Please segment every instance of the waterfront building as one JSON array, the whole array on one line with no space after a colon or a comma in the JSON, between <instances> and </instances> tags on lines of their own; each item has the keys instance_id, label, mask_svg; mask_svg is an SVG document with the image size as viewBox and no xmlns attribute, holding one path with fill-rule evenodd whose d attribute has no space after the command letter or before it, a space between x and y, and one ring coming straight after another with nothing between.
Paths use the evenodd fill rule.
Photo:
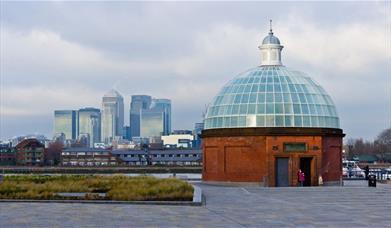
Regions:
<instances>
[{"instance_id":1,"label":"waterfront building","mask_svg":"<svg viewBox=\"0 0 391 228\"><path fill-rule=\"evenodd\" d=\"M102 142L101 141L101 114L99 109L95 108L82 108L84 109L79 109L78 114L78 137L80 140L80 135L88 135L89 147L93 147L94 143Z\"/></svg>"},{"instance_id":2,"label":"waterfront building","mask_svg":"<svg viewBox=\"0 0 391 228\"><path fill-rule=\"evenodd\" d=\"M166 165L187 166L192 165L197 166L202 165L202 151L194 149L168 149L158 150L152 149L150 150L113 150L112 154L117 157L120 165L125 165L129 166L138 165Z\"/></svg>"},{"instance_id":3,"label":"waterfront building","mask_svg":"<svg viewBox=\"0 0 391 228\"><path fill-rule=\"evenodd\" d=\"M43 165L44 163L44 159L45 145L38 140L34 138L29 138L31 139L26 139L17 144L15 148L16 154L16 165L28 165L26 166L35 165Z\"/></svg>"},{"instance_id":4,"label":"waterfront building","mask_svg":"<svg viewBox=\"0 0 391 228\"><path fill-rule=\"evenodd\" d=\"M278 39L271 30L259 47L261 54L261 62L260 66L244 71L225 85L215 97L209 107L204 121L206 129L202 131L204 159L202 179L206 181L260 182L265 186L294 186L298 184L297 173L300 168L305 174L305 186L318 185L319 176L323 178L323 183L327 185L340 184L340 178L342 174L342 139L344 135L340 126L336 108L331 98L321 86L304 73L289 68L282 65L281 54L283 47Z\"/></svg>"},{"instance_id":5,"label":"waterfront building","mask_svg":"<svg viewBox=\"0 0 391 228\"><path fill-rule=\"evenodd\" d=\"M61 162L62 166L114 166L118 164L116 157L111 154L109 150L105 149L93 148L87 148L84 147L80 148L71 148L63 149L61 153Z\"/></svg>"},{"instance_id":6,"label":"waterfront building","mask_svg":"<svg viewBox=\"0 0 391 228\"><path fill-rule=\"evenodd\" d=\"M65 134L65 138L68 139L76 139L77 137L77 111L73 110L55 110L54 113L54 135L61 134L61 133Z\"/></svg>"},{"instance_id":7,"label":"waterfront building","mask_svg":"<svg viewBox=\"0 0 391 228\"><path fill-rule=\"evenodd\" d=\"M124 110L123 97L115 90L111 90L107 93L106 93L102 99L101 127L101 137L103 142L111 144L111 143L115 136L122 136L123 127L124 123Z\"/></svg>"}]
</instances>

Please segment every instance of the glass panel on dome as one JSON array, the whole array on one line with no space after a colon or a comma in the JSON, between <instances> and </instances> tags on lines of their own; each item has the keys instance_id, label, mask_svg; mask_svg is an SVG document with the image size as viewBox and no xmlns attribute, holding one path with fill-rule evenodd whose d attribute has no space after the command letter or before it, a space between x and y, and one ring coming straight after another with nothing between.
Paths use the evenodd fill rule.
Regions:
<instances>
[{"instance_id":1,"label":"glass panel on dome","mask_svg":"<svg viewBox=\"0 0 391 228\"><path fill-rule=\"evenodd\" d=\"M239 114L239 105L233 105L232 108L232 114Z\"/></svg>"},{"instance_id":2,"label":"glass panel on dome","mask_svg":"<svg viewBox=\"0 0 391 228\"><path fill-rule=\"evenodd\" d=\"M268 127L274 127L274 116L270 115L267 115L265 118L265 126Z\"/></svg>"},{"instance_id":3,"label":"glass panel on dome","mask_svg":"<svg viewBox=\"0 0 391 228\"><path fill-rule=\"evenodd\" d=\"M283 112L283 104L281 103L275 103L275 113L280 114L284 113Z\"/></svg>"},{"instance_id":4,"label":"glass panel on dome","mask_svg":"<svg viewBox=\"0 0 391 228\"><path fill-rule=\"evenodd\" d=\"M278 84L274 84L274 92L281 92L281 86Z\"/></svg>"},{"instance_id":5,"label":"glass panel on dome","mask_svg":"<svg viewBox=\"0 0 391 228\"><path fill-rule=\"evenodd\" d=\"M223 122L223 126L226 127L230 127L230 117L224 117Z\"/></svg>"},{"instance_id":6,"label":"glass panel on dome","mask_svg":"<svg viewBox=\"0 0 391 228\"><path fill-rule=\"evenodd\" d=\"M256 115L247 115L246 118L246 126L249 127L255 127L257 126L256 119Z\"/></svg>"},{"instance_id":7,"label":"glass panel on dome","mask_svg":"<svg viewBox=\"0 0 391 228\"><path fill-rule=\"evenodd\" d=\"M285 126L289 127L293 126L293 116L285 116Z\"/></svg>"},{"instance_id":8,"label":"glass panel on dome","mask_svg":"<svg viewBox=\"0 0 391 228\"><path fill-rule=\"evenodd\" d=\"M239 93L243 93L244 92L245 86L244 85L240 85L240 86L237 92Z\"/></svg>"},{"instance_id":9,"label":"glass panel on dome","mask_svg":"<svg viewBox=\"0 0 391 228\"><path fill-rule=\"evenodd\" d=\"M275 119L276 126L281 126L279 127L284 126L284 117L280 115L278 116L276 116Z\"/></svg>"},{"instance_id":10,"label":"glass panel on dome","mask_svg":"<svg viewBox=\"0 0 391 228\"><path fill-rule=\"evenodd\" d=\"M257 99L257 94L255 93L251 93L250 96L249 103L256 103Z\"/></svg>"},{"instance_id":11,"label":"glass panel on dome","mask_svg":"<svg viewBox=\"0 0 391 228\"><path fill-rule=\"evenodd\" d=\"M303 93L300 93L298 94L300 102L303 103L307 103Z\"/></svg>"},{"instance_id":12,"label":"glass panel on dome","mask_svg":"<svg viewBox=\"0 0 391 228\"><path fill-rule=\"evenodd\" d=\"M239 104L240 103L242 94L237 94L235 97L234 102L235 104Z\"/></svg>"},{"instance_id":13,"label":"glass panel on dome","mask_svg":"<svg viewBox=\"0 0 391 228\"><path fill-rule=\"evenodd\" d=\"M318 117L319 122L319 126L322 127L326 126L325 125L325 118L323 117Z\"/></svg>"},{"instance_id":14,"label":"glass panel on dome","mask_svg":"<svg viewBox=\"0 0 391 228\"><path fill-rule=\"evenodd\" d=\"M294 114L301 114L300 105L298 104L293 104L293 108Z\"/></svg>"},{"instance_id":15,"label":"glass panel on dome","mask_svg":"<svg viewBox=\"0 0 391 228\"><path fill-rule=\"evenodd\" d=\"M255 83L252 87L251 91L252 93L257 92L258 92L258 85L255 85Z\"/></svg>"},{"instance_id":16,"label":"glass panel on dome","mask_svg":"<svg viewBox=\"0 0 391 228\"><path fill-rule=\"evenodd\" d=\"M296 91L296 90L293 84L288 84L289 90L291 93L295 93Z\"/></svg>"},{"instance_id":17,"label":"glass panel on dome","mask_svg":"<svg viewBox=\"0 0 391 228\"><path fill-rule=\"evenodd\" d=\"M284 102L287 102L285 103L290 102L288 103L292 102L291 99L291 97L289 93L284 93L283 96Z\"/></svg>"},{"instance_id":18,"label":"glass panel on dome","mask_svg":"<svg viewBox=\"0 0 391 228\"><path fill-rule=\"evenodd\" d=\"M302 117L300 116L294 116L294 123L295 127L302 127Z\"/></svg>"},{"instance_id":19,"label":"glass panel on dome","mask_svg":"<svg viewBox=\"0 0 391 228\"><path fill-rule=\"evenodd\" d=\"M295 103L299 103L299 99L297 94L295 93L291 93L292 102Z\"/></svg>"},{"instance_id":20,"label":"glass panel on dome","mask_svg":"<svg viewBox=\"0 0 391 228\"><path fill-rule=\"evenodd\" d=\"M307 105L309 106L310 114L314 115L318 115L317 114L316 110L315 105L311 104L312 105Z\"/></svg>"},{"instance_id":21,"label":"glass panel on dome","mask_svg":"<svg viewBox=\"0 0 391 228\"><path fill-rule=\"evenodd\" d=\"M240 112L238 113L243 114L247 114L247 104L241 104L240 107Z\"/></svg>"},{"instance_id":22,"label":"glass panel on dome","mask_svg":"<svg viewBox=\"0 0 391 228\"><path fill-rule=\"evenodd\" d=\"M274 93L267 93L266 96L266 102L273 102L274 99L273 94Z\"/></svg>"},{"instance_id":23,"label":"glass panel on dome","mask_svg":"<svg viewBox=\"0 0 391 228\"><path fill-rule=\"evenodd\" d=\"M303 126L308 127L312 126L311 125L310 121L310 117L308 116L303 116Z\"/></svg>"},{"instance_id":24,"label":"glass panel on dome","mask_svg":"<svg viewBox=\"0 0 391 228\"><path fill-rule=\"evenodd\" d=\"M300 84L295 84L296 91L299 93L302 93L303 92L301 87Z\"/></svg>"},{"instance_id":25,"label":"glass panel on dome","mask_svg":"<svg viewBox=\"0 0 391 228\"><path fill-rule=\"evenodd\" d=\"M273 85L271 84L267 84L266 86L267 92L273 92Z\"/></svg>"},{"instance_id":26,"label":"glass panel on dome","mask_svg":"<svg viewBox=\"0 0 391 228\"><path fill-rule=\"evenodd\" d=\"M309 112L308 105L304 104L301 105L302 113L305 114L309 114Z\"/></svg>"},{"instance_id":27,"label":"glass panel on dome","mask_svg":"<svg viewBox=\"0 0 391 228\"><path fill-rule=\"evenodd\" d=\"M318 122L318 118L313 116L311 118L311 124L313 127L317 127L319 124Z\"/></svg>"},{"instance_id":28,"label":"glass panel on dome","mask_svg":"<svg viewBox=\"0 0 391 228\"><path fill-rule=\"evenodd\" d=\"M233 127L237 127L238 125L238 117L236 116L232 117L231 118L231 126Z\"/></svg>"},{"instance_id":29,"label":"glass panel on dome","mask_svg":"<svg viewBox=\"0 0 391 228\"><path fill-rule=\"evenodd\" d=\"M245 93L245 94L242 95L241 102L239 103L248 103L249 97L249 95Z\"/></svg>"},{"instance_id":30,"label":"glass panel on dome","mask_svg":"<svg viewBox=\"0 0 391 228\"><path fill-rule=\"evenodd\" d=\"M248 109L247 113L250 114L255 114L256 112L256 104L249 104L248 107Z\"/></svg>"},{"instance_id":31,"label":"glass panel on dome","mask_svg":"<svg viewBox=\"0 0 391 228\"><path fill-rule=\"evenodd\" d=\"M289 104L285 103L284 106L284 113L289 114L293 114L293 109L292 104Z\"/></svg>"},{"instance_id":32,"label":"glass panel on dome","mask_svg":"<svg viewBox=\"0 0 391 228\"><path fill-rule=\"evenodd\" d=\"M286 84L282 84L281 86L282 90L282 92L289 92L288 86Z\"/></svg>"},{"instance_id":33,"label":"glass panel on dome","mask_svg":"<svg viewBox=\"0 0 391 228\"><path fill-rule=\"evenodd\" d=\"M265 126L265 116L257 116L257 121L256 119L257 123L257 126L260 127Z\"/></svg>"},{"instance_id":34,"label":"glass panel on dome","mask_svg":"<svg viewBox=\"0 0 391 228\"><path fill-rule=\"evenodd\" d=\"M257 103L260 104L261 103L265 103L265 93L258 93L258 99Z\"/></svg>"},{"instance_id":35,"label":"glass panel on dome","mask_svg":"<svg viewBox=\"0 0 391 228\"><path fill-rule=\"evenodd\" d=\"M246 86L244 91L245 93L249 93L251 90L252 85L251 84Z\"/></svg>"},{"instance_id":36,"label":"glass panel on dome","mask_svg":"<svg viewBox=\"0 0 391 228\"><path fill-rule=\"evenodd\" d=\"M275 102L282 102L283 101L282 98L282 94L280 93L276 93L274 94L275 98Z\"/></svg>"},{"instance_id":37,"label":"glass panel on dome","mask_svg":"<svg viewBox=\"0 0 391 228\"><path fill-rule=\"evenodd\" d=\"M264 114L265 112L265 103L258 103L257 106L257 113L260 114Z\"/></svg>"},{"instance_id":38,"label":"glass panel on dome","mask_svg":"<svg viewBox=\"0 0 391 228\"><path fill-rule=\"evenodd\" d=\"M232 108L233 106L232 105L228 105L226 110L225 115L229 115L232 114Z\"/></svg>"},{"instance_id":39,"label":"glass panel on dome","mask_svg":"<svg viewBox=\"0 0 391 228\"><path fill-rule=\"evenodd\" d=\"M238 119L238 125L237 126L241 127L245 127L246 125L246 116L239 116Z\"/></svg>"},{"instance_id":40,"label":"glass panel on dome","mask_svg":"<svg viewBox=\"0 0 391 228\"><path fill-rule=\"evenodd\" d=\"M265 84L260 84L259 87L259 92L266 92Z\"/></svg>"},{"instance_id":41,"label":"glass panel on dome","mask_svg":"<svg viewBox=\"0 0 391 228\"><path fill-rule=\"evenodd\" d=\"M274 107L273 103L267 103L266 106L266 113L269 114L273 114L274 112Z\"/></svg>"}]
</instances>

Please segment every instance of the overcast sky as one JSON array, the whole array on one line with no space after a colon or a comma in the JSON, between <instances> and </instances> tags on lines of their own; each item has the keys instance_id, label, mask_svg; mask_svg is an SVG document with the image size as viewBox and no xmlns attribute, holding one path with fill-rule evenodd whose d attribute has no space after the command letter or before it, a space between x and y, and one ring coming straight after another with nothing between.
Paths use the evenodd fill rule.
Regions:
<instances>
[{"instance_id":1,"label":"overcast sky","mask_svg":"<svg viewBox=\"0 0 391 228\"><path fill-rule=\"evenodd\" d=\"M269 19L273 19L273 30L284 46L282 60L284 65L307 73L324 87L336 104L342 128L348 137L373 139L381 130L391 126L391 2L366 3L362 2L335 3L323 2L314 3L306 2L296 3L276 2L219 3L127 2L1 2L0 23L1 52L0 65L1 86L0 97L0 140L17 135L32 133L42 133L52 138L54 109L78 109L82 107L100 107L103 94L113 88L118 90L125 98L125 124L129 123L129 103L131 94L147 94L157 98L167 98L172 100L173 129L192 129L195 122L202 122L202 112L224 84L239 73L260 64L260 56L257 47L268 32Z\"/></svg>"}]
</instances>

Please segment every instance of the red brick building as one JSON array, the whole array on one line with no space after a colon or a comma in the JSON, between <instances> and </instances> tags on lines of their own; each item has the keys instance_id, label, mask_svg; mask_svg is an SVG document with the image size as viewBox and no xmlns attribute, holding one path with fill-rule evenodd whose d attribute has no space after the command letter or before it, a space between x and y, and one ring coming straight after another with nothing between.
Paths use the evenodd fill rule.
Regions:
<instances>
[{"instance_id":1,"label":"red brick building","mask_svg":"<svg viewBox=\"0 0 391 228\"><path fill-rule=\"evenodd\" d=\"M281 51L283 47L278 38L274 36L271 29L269 35L265 37L260 47L262 60L260 66L253 68L242 73L225 85L213 100L208 109L205 119L205 129L202 133L203 141L203 181L259 182L266 186L296 186L298 182L297 173L300 168L305 175L304 186L311 186L318 185L321 176L325 184L339 184L342 173L342 144L343 132L339 127L339 119L334 105L331 98L320 85L315 82L306 74L283 66L281 62Z\"/></svg>"},{"instance_id":2,"label":"red brick building","mask_svg":"<svg viewBox=\"0 0 391 228\"><path fill-rule=\"evenodd\" d=\"M17 144L15 148L16 154L16 165L43 165L44 161L44 156L45 148L44 144L40 143L37 139L26 139Z\"/></svg>"}]
</instances>

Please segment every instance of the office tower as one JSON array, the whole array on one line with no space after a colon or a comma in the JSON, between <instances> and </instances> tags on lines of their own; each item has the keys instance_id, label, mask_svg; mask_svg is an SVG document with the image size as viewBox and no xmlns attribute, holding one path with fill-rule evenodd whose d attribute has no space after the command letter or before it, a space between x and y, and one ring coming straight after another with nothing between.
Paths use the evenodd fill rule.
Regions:
<instances>
[{"instance_id":1,"label":"office tower","mask_svg":"<svg viewBox=\"0 0 391 228\"><path fill-rule=\"evenodd\" d=\"M69 140L72 139L76 139L77 135L77 111L73 110L55 110L54 113L54 135L61 134L62 132L65 136L65 139Z\"/></svg>"},{"instance_id":2,"label":"office tower","mask_svg":"<svg viewBox=\"0 0 391 228\"><path fill-rule=\"evenodd\" d=\"M167 99L152 99L151 110L153 110L156 112L162 112L163 114L163 128L162 135L169 135L171 132L171 100Z\"/></svg>"},{"instance_id":3,"label":"office tower","mask_svg":"<svg viewBox=\"0 0 391 228\"><path fill-rule=\"evenodd\" d=\"M145 95L132 95L131 97L130 110L130 136L131 138L140 136L140 120L141 110L146 110L150 108L152 100L151 96Z\"/></svg>"},{"instance_id":4,"label":"office tower","mask_svg":"<svg viewBox=\"0 0 391 228\"><path fill-rule=\"evenodd\" d=\"M141 111L140 124L140 136L144 138L152 137L155 136L159 136L163 135L164 129L164 113L159 110L149 109L147 110L143 110Z\"/></svg>"},{"instance_id":5,"label":"office tower","mask_svg":"<svg viewBox=\"0 0 391 228\"><path fill-rule=\"evenodd\" d=\"M124 123L124 110L123 97L115 90L111 90L106 94L105 94L102 100L101 124L101 136L102 140L106 143L111 143L111 142L115 136L122 136L122 132Z\"/></svg>"},{"instance_id":6,"label":"office tower","mask_svg":"<svg viewBox=\"0 0 391 228\"><path fill-rule=\"evenodd\" d=\"M193 146L195 148L200 148L201 146L202 141L201 137L202 131L204 128L204 124L203 122L201 123L195 123L195 126L193 132L194 137Z\"/></svg>"},{"instance_id":7,"label":"office tower","mask_svg":"<svg viewBox=\"0 0 391 228\"><path fill-rule=\"evenodd\" d=\"M97 143L101 141L101 113L99 109L95 108L82 108L84 109L79 109L78 114L78 136L83 135L88 135L89 141L89 147L93 147L94 143Z\"/></svg>"}]
</instances>

